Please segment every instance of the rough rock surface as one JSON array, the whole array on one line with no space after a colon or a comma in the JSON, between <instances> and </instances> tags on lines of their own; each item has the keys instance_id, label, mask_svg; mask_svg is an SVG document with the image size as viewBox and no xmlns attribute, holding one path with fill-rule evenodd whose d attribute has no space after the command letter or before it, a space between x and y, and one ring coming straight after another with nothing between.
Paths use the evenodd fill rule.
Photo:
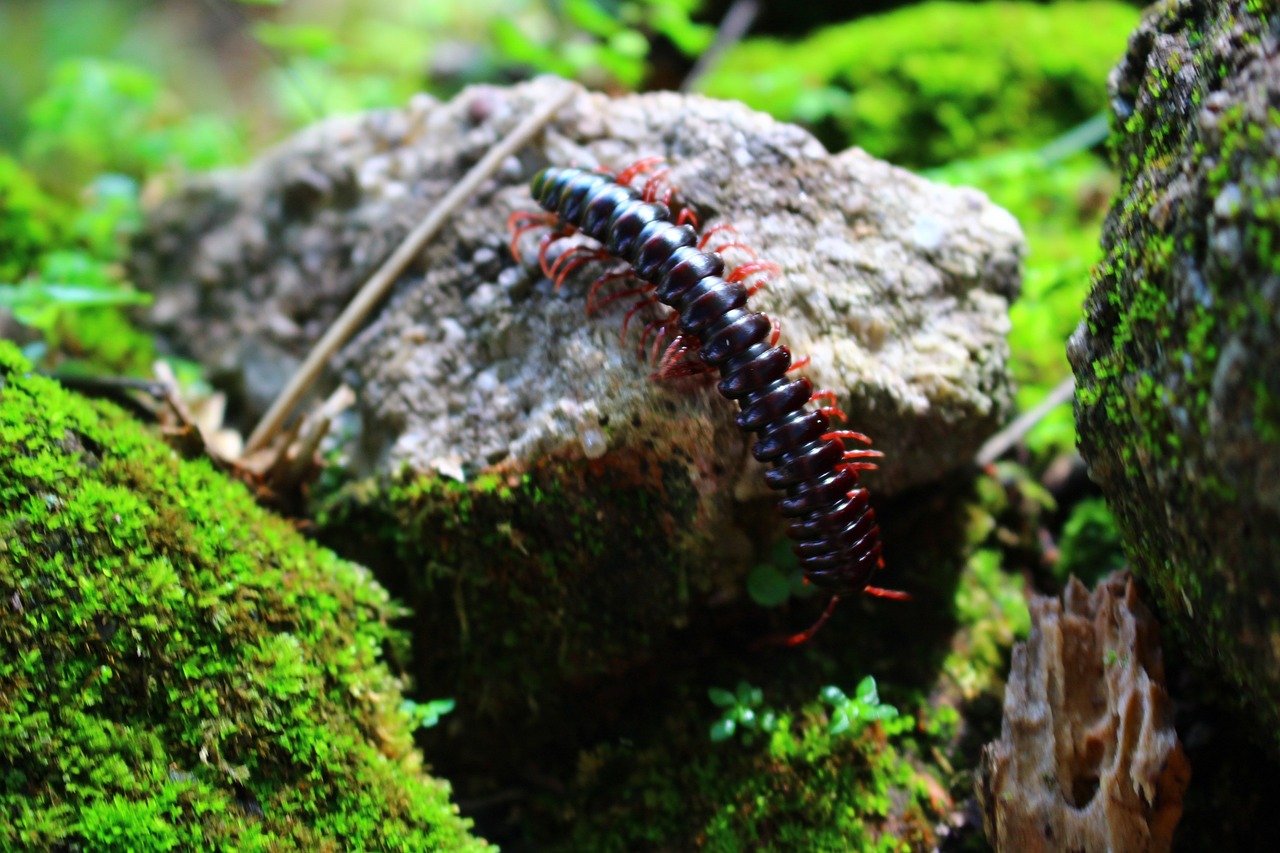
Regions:
<instances>
[{"instance_id":1,"label":"rough rock surface","mask_svg":"<svg viewBox=\"0 0 1280 853\"><path fill-rule=\"evenodd\" d=\"M617 340L625 301L603 316L585 317L582 293L599 269L578 274L558 295L537 272L510 259L504 223L511 212L532 207L526 183L538 168L554 163L621 167L643 156L665 155L675 183L708 225L732 221L744 240L785 271L758 299L758 306L781 320L786 342L814 358L811 374L818 386L837 389L854 422L890 453L876 487L885 492L927 480L964 461L1008 412L1006 307L1018 290L1021 236L1014 220L975 191L939 187L853 150L830 156L807 133L731 103L663 93L613 100L583 91L557 117L541 139L512 159L423 254L382 311L342 354L340 366L360 396L361 439L354 461L358 474L401 466L462 477L507 459L521 462L553 452L579 449L603 430L610 448L629 447L719 410L711 452L741 472L746 458L706 382L647 382L648 367ZM135 259L138 280L157 292L153 323L182 351L220 369L251 412L259 412L359 283L472 163L560 82L543 80L510 89L476 86L445 105L423 98L406 108L332 121L305 131L243 172L222 174L191 187L155 213ZM744 487L757 490L754 468Z\"/></svg>"},{"instance_id":2,"label":"rough rock surface","mask_svg":"<svg viewBox=\"0 0 1280 853\"><path fill-rule=\"evenodd\" d=\"M1280 523L1280 117L1280 16L1242 0L1223 4L1169 2L1150 9L1110 82L1122 188L1103 230L1105 255L1069 351L1077 380L1077 416L1082 454L1124 528L1134 570L1152 591L1163 622L1204 672L1235 693L1257 718L1261 737L1280 747Z\"/></svg>"},{"instance_id":3,"label":"rough rock surface","mask_svg":"<svg viewBox=\"0 0 1280 853\"><path fill-rule=\"evenodd\" d=\"M997 850L1024 853L1059 850L1093 853L1153 853L1169 850L1191 772L1173 725L1171 704L1164 686L1164 671L1156 621L1140 600L1127 572L1103 579L1092 595L1073 577L1062 600L1035 596L1031 602L1032 630L1026 643L1015 646L1000 739L984 748L978 789L989 839Z\"/></svg>"}]
</instances>

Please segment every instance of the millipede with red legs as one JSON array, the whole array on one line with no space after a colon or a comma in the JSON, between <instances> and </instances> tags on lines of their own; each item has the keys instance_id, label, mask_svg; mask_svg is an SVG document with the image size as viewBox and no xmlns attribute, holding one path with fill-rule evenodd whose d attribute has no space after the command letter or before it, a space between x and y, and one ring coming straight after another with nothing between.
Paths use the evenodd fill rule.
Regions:
<instances>
[{"instance_id":1,"label":"millipede with red legs","mask_svg":"<svg viewBox=\"0 0 1280 853\"><path fill-rule=\"evenodd\" d=\"M861 592L895 598L907 596L868 585L874 570L883 565L879 532L867 490L860 485L858 471L876 467L868 459L882 455L869 449L846 449L845 440L870 443L862 433L832 429L832 417L845 418L835 405L833 392L815 391L809 379L787 375L808 360L793 362L788 348L778 344L778 324L763 313L751 311L745 303L757 287L743 283L754 274L778 268L754 259L726 275L722 251L738 243L728 243L708 252L705 246L717 229L710 229L700 242L691 213L683 210L673 221L670 190L664 171L649 179L639 192L628 184L659 160L650 157L616 176L574 168L547 168L532 179L531 194L548 215L516 214L511 218L513 252L521 233L542 223L559 227L543 238L539 254L542 269L558 283L582 261L606 257L620 258L645 285L627 289L624 293L646 295L636 307L657 300L673 310L676 335L662 360L672 376L695 372L702 367L671 368L686 352L696 351L705 369L720 371L719 393L739 404L738 427L757 436L752 451L756 459L772 466L764 475L768 487L783 492L779 506L807 581L833 595L830 603L814 627L785 641L793 645L806 641L825 623L841 596ZM600 245L572 248L548 267L546 256L551 241L578 230ZM605 301L595 299L598 282L590 294L593 308ZM831 405L808 408L810 402L825 399Z\"/></svg>"}]
</instances>

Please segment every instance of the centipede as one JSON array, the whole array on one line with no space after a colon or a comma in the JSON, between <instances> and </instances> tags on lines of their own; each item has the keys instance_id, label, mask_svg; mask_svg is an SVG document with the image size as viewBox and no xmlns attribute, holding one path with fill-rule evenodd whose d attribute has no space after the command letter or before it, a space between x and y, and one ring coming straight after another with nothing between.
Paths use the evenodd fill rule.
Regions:
<instances>
[{"instance_id":1,"label":"centipede","mask_svg":"<svg viewBox=\"0 0 1280 853\"><path fill-rule=\"evenodd\" d=\"M790 349L780 342L780 322L747 304L760 285L753 279L779 271L777 265L754 258L727 270L725 253L745 246L731 239L717 246L712 241L729 230L723 225L700 233L694 209L677 201L661 158L646 158L616 174L574 167L549 167L535 174L529 188L541 211L519 211L509 219L512 251L519 259L518 240L531 228L547 227L539 243L539 265L558 287L574 269L592 259L616 259L626 267L598 278L587 294L588 311L616 298L637 297L622 328L642 306L659 303L670 310L666 316L647 325L641 337L641 350L652 333L654 353L670 337L654 375L657 379L702 372L719 373L718 394L737 405L736 426L754 438L751 454L765 466L764 483L779 495L778 506L806 581L832 597L812 628L781 640L787 646L804 644L825 624L843 597L861 593L902 600L906 594L870 585L873 573L884 566L879 528L868 490L860 483L860 472L874 469L881 452L865 447L872 442L864 433L834 427L847 419L833 392L819 389L798 370L808 365L808 357L793 360ZM558 240L579 233L588 240L550 260L548 252ZM602 298L599 291L610 282L624 277L639 282ZM636 178L648 172L648 178L636 189Z\"/></svg>"}]
</instances>

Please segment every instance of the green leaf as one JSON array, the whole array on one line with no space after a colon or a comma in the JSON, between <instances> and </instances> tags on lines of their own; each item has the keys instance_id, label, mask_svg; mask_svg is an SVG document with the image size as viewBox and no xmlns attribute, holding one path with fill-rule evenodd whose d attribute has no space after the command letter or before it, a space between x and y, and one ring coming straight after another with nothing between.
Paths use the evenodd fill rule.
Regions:
<instances>
[{"instance_id":1,"label":"green leaf","mask_svg":"<svg viewBox=\"0 0 1280 853\"><path fill-rule=\"evenodd\" d=\"M834 705L838 705L847 701L847 697L839 688L833 685L829 685L822 688L820 694L820 698L825 701Z\"/></svg>"},{"instance_id":2,"label":"green leaf","mask_svg":"<svg viewBox=\"0 0 1280 853\"><path fill-rule=\"evenodd\" d=\"M15 286L6 286L0 283L0 306L15 311L53 306L80 307L97 307L110 305L149 304L151 298L149 294L123 289L114 289L68 284L58 284L38 282L25 282Z\"/></svg>"},{"instance_id":3,"label":"green leaf","mask_svg":"<svg viewBox=\"0 0 1280 853\"><path fill-rule=\"evenodd\" d=\"M708 695L712 703L720 707L729 707L735 704L736 700L734 694L724 689L712 687L708 691Z\"/></svg>"},{"instance_id":4,"label":"green leaf","mask_svg":"<svg viewBox=\"0 0 1280 853\"><path fill-rule=\"evenodd\" d=\"M775 607L787 601L791 594L791 585L788 577L771 564L758 564L750 572L747 579L747 590L751 600L763 607Z\"/></svg>"},{"instance_id":5,"label":"green leaf","mask_svg":"<svg viewBox=\"0 0 1280 853\"><path fill-rule=\"evenodd\" d=\"M875 680L873 676L867 675L859 684L855 693L856 701L863 704L874 705L879 704L879 699Z\"/></svg>"},{"instance_id":6,"label":"green leaf","mask_svg":"<svg viewBox=\"0 0 1280 853\"><path fill-rule=\"evenodd\" d=\"M722 742L732 737L736 727L734 720L726 718L718 721L710 728L710 737L713 742Z\"/></svg>"},{"instance_id":7,"label":"green leaf","mask_svg":"<svg viewBox=\"0 0 1280 853\"><path fill-rule=\"evenodd\" d=\"M401 705L401 710L409 715L416 724L415 728L429 728L437 725L441 716L454 710L456 703L453 698L446 698L420 703L405 699Z\"/></svg>"}]
</instances>

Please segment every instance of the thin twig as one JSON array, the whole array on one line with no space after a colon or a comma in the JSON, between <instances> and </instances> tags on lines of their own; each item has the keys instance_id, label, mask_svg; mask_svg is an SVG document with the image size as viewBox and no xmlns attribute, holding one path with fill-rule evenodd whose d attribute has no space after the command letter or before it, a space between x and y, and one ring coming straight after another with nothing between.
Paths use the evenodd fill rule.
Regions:
<instances>
[{"instance_id":1,"label":"thin twig","mask_svg":"<svg viewBox=\"0 0 1280 853\"><path fill-rule=\"evenodd\" d=\"M743 38L753 23L759 11L759 0L736 0L726 13L719 26L713 43L700 57L682 82L680 88L681 92L690 92L697 83L720 59L726 51Z\"/></svg>"},{"instance_id":2,"label":"thin twig","mask_svg":"<svg viewBox=\"0 0 1280 853\"><path fill-rule=\"evenodd\" d=\"M577 87L566 85L561 92L550 98L487 153L404 240L390 257L369 279L309 354L305 361L269 408L251 435L245 449L246 454L261 448L271 440L295 405L314 383L331 357L350 337L387 292L405 268L447 221L450 216L501 166L502 162L532 138L577 91Z\"/></svg>"},{"instance_id":3,"label":"thin twig","mask_svg":"<svg viewBox=\"0 0 1280 853\"><path fill-rule=\"evenodd\" d=\"M1043 401L1033 408L1021 415L985 443L976 456L976 464L981 468L994 462L1015 445L1054 408L1070 400L1074 391L1073 377L1068 376L1049 392Z\"/></svg>"}]
</instances>

